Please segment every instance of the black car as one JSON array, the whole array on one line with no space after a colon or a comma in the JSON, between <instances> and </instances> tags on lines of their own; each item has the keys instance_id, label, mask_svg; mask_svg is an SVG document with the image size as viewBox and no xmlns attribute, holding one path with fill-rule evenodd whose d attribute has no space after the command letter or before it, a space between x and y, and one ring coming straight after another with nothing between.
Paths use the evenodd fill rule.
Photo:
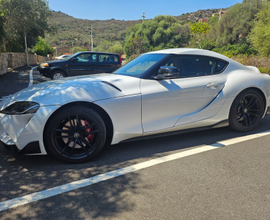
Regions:
<instances>
[{"instance_id":1,"label":"black car","mask_svg":"<svg viewBox=\"0 0 270 220\"><path fill-rule=\"evenodd\" d=\"M57 60L44 63L41 63L37 70L43 75L52 79L57 79L69 76L85 75L89 74L104 73L110 73L122 66L122 61L120 55L113 53L91 52L79 52L69 57L64 60Z\"/></svg>"}]
</instances>

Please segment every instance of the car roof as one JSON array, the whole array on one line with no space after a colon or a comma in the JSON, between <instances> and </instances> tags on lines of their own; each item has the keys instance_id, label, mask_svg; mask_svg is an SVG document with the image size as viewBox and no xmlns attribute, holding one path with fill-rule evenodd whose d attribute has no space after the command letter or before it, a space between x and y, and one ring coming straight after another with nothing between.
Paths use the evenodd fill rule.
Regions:
<instances>
[{"instance_id":1,"label":"car roof","mask_svg":"<svg viewBox=\"0 0 270 220\"><path fill-rule=\"evenodd\" d=\"M88 51L80 51L82 52L78 52L78 54L81 53L89 53L102 54L116 55L119 55L116 53L112 53L102 52Z\"/></svg>"},{"instance_id":2,"label":"car roof","mask_svg":"<svg viewBox=\"0 0 270 220\"><path fill-rule=\"evenodd\" d=\"M192 48L175 48L171 49L168 49L156 51L150 52L146 54L156 54L154 53L163 54L169 54L186 55L197 55L208 56L217 58L231 62L231 61L232 60L227 57L218 53L207 50Z\"/></svg>"}]
</instances>

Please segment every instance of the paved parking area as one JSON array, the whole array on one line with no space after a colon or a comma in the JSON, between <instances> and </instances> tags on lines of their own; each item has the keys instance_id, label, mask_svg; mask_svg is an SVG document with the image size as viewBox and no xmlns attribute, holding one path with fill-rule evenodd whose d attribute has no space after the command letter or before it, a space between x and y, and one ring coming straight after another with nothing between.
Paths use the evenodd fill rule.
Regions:
<instances>
[{"instance_id":1,"label":"paved parking area","mask_svg":"<svg viewBox=\"0 0 270 220\"><path fill-rule=\"evenodd\" d=\"M93 160L83 164L67 164L47 156L28 156L12 154L0 147L0 207L8 201L37 192L42 192L48 197L40 197L35 201L31 201L31 197L17 199L22 205L0 211L0 219L120 219L225 219L269 219L270 201L269 147L270 135L263 133L269 128L270 118L268 115L256 130L245 134L232 131L227 128L223 128L133 142L118 144L104 150L102 154ZM137 167L141 168L119 176L109 175L114 171L122 171L129 167ZM57 195L46 190L69 184L75 189L66 192L69 186L63 187ZM80 188L79 183L86 183L89 178L92 183ZM94 181L103 176L112 177L101 181ZM212 146L213 150L199 151L208 146ZM143 163L152 165L140 167ZM164 157L175 159L167 161ZM189 154L192 150L197 154ZM182 157L174 157L177 155L185 155ZM152 163L153 160L161 163Z\"/></svg>"},{"instance_id":2,"label":"paved parking area","mask_svg":"<svg viewBox=\"0 0 270 220\"><path fill-rule=\"evenodd\" d=\"M269 170L270 162L269 132L270 116L267 116L256 130L248 133L240 133L233 131L226 127L222 128L185 134L117 144L107 148L96 158L84 164L67 164L48 156L29 156L14 154L6 150L0 146L0 197L0 219L135 219L232 219L270 219L270 174ZM39 73L29 67L22 67L0 77L0 97L12 94L32 84L41 83L50 79L40 76ZM51 188L56 189L56 193L52 194ZM7 204L12 206L6 208Z\"/></svg>"},{"instance_id":3,"label":"paved parking area","mask_svg":"<svg viewBox=\"0 0 270 220\"><path fill-rule=\"evenodd\" d=\"M24 66L11 71L3 75L0 75L0 100L5 96L9 96L7 95L13 94L21 90L26 88L31 85L43 82L50 80L50 79L40 75L38 71L35 70L34 66Z\"/></svg>"}]
</instances>

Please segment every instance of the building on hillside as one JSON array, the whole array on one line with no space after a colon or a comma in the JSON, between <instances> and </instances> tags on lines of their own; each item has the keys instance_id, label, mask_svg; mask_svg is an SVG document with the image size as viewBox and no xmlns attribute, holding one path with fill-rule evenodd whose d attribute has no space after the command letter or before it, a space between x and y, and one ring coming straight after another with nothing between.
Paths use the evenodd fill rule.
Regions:
<instances>
[{"instance_id":1,"label":"building on hillside","mask_svg":"<svg viewBox=\"0 0 270 220\"><path fill-rule=\"evenodd\" d=\"M207 18L203 18L199 19L200 24L201 23L205 23L203 22L207 23Z\"/></svg>"},{"instance_id":2,"label":"building on hillside","mask_svg":"<svg viewBox=\"0 0 270 220\"><path fill-rule=\"evenodd\" d=\"M219 17L222 17L226 12L226 10L221 11L223 10L222 9L217 13L212 14L212 17L216 16L214 15L219 15Z\"/></svg>"}]
</instances>

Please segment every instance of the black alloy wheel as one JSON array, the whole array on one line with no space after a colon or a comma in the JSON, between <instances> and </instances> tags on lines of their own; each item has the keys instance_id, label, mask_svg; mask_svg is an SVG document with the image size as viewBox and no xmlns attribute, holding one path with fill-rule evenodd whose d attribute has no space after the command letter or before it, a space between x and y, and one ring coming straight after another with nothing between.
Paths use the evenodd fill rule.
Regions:
<instances>
[{"instance_id":1,"label":"black alloy wheel","mask_svg":"<svg viewBox=\"0 0 270 220\"><path fill-rule=\"evenodd\" d=\"M91 158L99 153L102 149L105 143L106 139L106 130L105 125L101 117L95 112L91 109L82 106L78 107L72 106L57 113L51 118L46 127L44 138L46 148L51 154L60 159L67 162L74 163L79 163L87 161Z\"/></svg>"},{"instance_id":2,"label":"black alloy wheel","mask_svg":"<svg viewBox=\"0 0 270 220\"><path fill-rule=\"evenodd\" d=\"M230 112L229 123L231 128L238 131L244 132L253 130L260 122L263 116L264 112L264 105L262 97L259 92L255 91L257 90L250 89L239 94L236 99L235 99Z\"/></svg>"}]
</instances>

